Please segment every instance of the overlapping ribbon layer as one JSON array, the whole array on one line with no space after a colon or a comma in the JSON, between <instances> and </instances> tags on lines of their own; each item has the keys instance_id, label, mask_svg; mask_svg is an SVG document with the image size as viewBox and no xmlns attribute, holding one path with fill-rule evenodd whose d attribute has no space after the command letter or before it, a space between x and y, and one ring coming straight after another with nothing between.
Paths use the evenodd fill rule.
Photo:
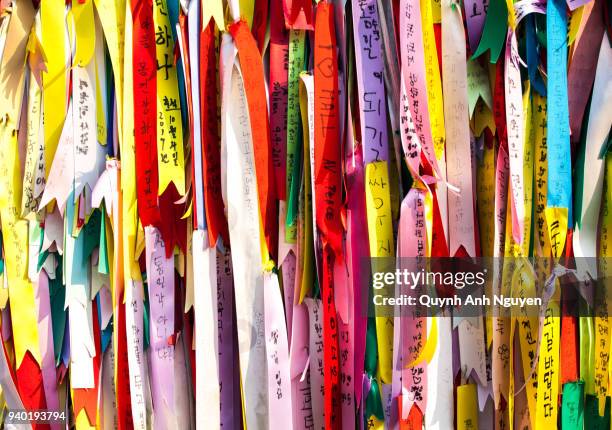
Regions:
<instances>
[{"instance_id":1,"label":"overlapping ribbon layer","mask_svg":"<svg viewBox=\"0 0 612 430\"><path fill-rule=\"evenodd\" d=\"M608 153L612 115L612 7L604 0L180 0L4 0L0 2L0 329L0 404L7 429L16 410L60 412L63 421L30 423L33 428L160 429L492 429L611 428L611 292L605 281L612 269L605 257L612 257L612 157ZM422 270L427 257L497 257L491 292L546 299L538 315L500 310L492 316L461 317L447 310L437 315L369 312L370 279L380 257L398 259L396 269ZM558 285L568 272L583 282L580 316L567 312L572 292ZM439 296L452 296L452 287L436 290Z\"/></svg>"}]
</instances>

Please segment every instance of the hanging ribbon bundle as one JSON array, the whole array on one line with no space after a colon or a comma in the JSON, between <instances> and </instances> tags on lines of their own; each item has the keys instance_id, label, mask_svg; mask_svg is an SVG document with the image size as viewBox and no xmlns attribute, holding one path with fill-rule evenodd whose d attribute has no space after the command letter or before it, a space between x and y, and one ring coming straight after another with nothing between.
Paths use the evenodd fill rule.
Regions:
<instances>
[{"instance_id":1,"label":"hanging ribbon bundle","mask_svg":"<svg viewBox=\"0 0 612 430\"><path fill-rule=\"evenodd\" d=\"M612 288L607 284L612 267L612 157L609 153L612 121L612 8L606 0L59 0L1 0L0 13L0 418L3 427L102 429L509 429L611 429ZM486 262L486 281L466 300L462 267ZM466 306L477 294L483 301Z\"/></svg>"}]
</instances>

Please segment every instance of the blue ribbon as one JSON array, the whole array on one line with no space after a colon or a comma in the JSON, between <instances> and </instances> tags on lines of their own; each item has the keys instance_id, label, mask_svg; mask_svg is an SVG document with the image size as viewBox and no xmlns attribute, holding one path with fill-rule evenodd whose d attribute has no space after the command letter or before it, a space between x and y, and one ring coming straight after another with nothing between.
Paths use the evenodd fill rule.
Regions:
<instances>
[{"instance_id":1,"label":"blue ribbon","mask_svg":"<svg viewBox=\"0 0 612 430\"><path fill-rule=\"evenodd\" d=\"M547 135L548 157L548 207L564 208L568 209L568 225L572 225L571 203L572 199L572 180L567 82L567 24L566 5L564 0L549 0L547 4L547 60L548 72Z\"/></svg>"}]
</instances>

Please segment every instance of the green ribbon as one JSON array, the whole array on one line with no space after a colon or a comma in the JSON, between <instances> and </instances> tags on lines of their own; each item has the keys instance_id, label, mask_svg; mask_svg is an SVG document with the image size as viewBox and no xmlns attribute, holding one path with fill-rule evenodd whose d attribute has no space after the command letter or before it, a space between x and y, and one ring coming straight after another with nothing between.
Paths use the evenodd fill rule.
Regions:
<instances>
[{"instance_id":1,"label":"green ribbon","mask_svg":"<svg viewBox=\"0 0 612 430\"><path fill-rule=\"evenodd\" d=\"M370 390L366 398L365 413L365 419L367 420L369 417L374 416L380 420L384 420L384 412L382 404L380 392L377 380L372 377L371 382Z\"/></svg>"},{"instance_id":2,"label":"green ribbon","mask_svg":"<svg viewBox=\"0 0 612 430\"><path fill-rule=\"evenodd\" d=\"M84 246L83 255L84 261L89 261L89 260L94 249L99 246L100 242L101 214L99 209L94 209L87 223L83 228L84 239L83 248Z\"/></svg>"},{"instance_id":3,"label":"green ribbon","mask_svg":"<svg viewBox=\"0 0 612 430\"><path fill-rule=\"evenodd\" d=\"M608 137L604 142L600 150L599 157L600 159L604 159L609 151L610 151L610 147L612 146L612 134L609 134Z\"/></svg>"},{"instance_id":4,"label":"green ribbon","mask_svg":"<svg viewBox=\"0 0 612 430\"><path fill-rule=\"evenodd\" d=\"M58 263L55 272L55 279L49 279L49 290L52 325L53 338L56 366L59 365L62 359L62 347L64 338L67 314L65 308L65 294L66 290L62 281L63 277L62 268L62 257L58 253L54 253Z\"/></svg>"},{"instance_id":5,"label":"green ribbon","mask_svg":"<svg viewBox=\"0 0 612 430\"><path fill-rule=\"evenodd\" d=\"M106 217L104 214L104 204L102 204L101 209L102 214L101 219L100 227L99 250L98 273L109 275L110 271L109 269L108 252L106 234Z\"/></svg>"},{"instance_id":6,"label":"green ribbon","mask_svg":"<svg viewBox=\"0 0 612 430\"><path fill-rule=\"evenodd\" d=\"M492 0L489 5L480 42L471 59L478 57L488 50L490 51L490 63L496 63L499 57L505 42L507 30L508 11L507 6L504 0Z\"/></svg>"},{"instance_id":7,"label":"green ribbon","mask_svg":"<svg viewBox=\"0 0 612 430\"><path fill-rule=\"evenodd\" d=\"M366 343L364 369L371 381L370 389L367 395L365 404L364 417L366 421L373 415L379 419L384 421L384 414L379 386L375 377L378 358L376 330L374 318L368 318L368 323L366 335Z\"/></svg>"},{"instance_id":8,"label":"green ribbon","mask_svg":"<svg viewBox=\"0 0 612 430\"><path fill-rule=\"evenodd\" d=\"M304 68L305 60L305 30L292 30L289 34L289 49L287 98L287 147L286 170L287 209L285 221L285 242L290 243L296 243L297 237L297 223L299 199L299 193L301 182L301 155L302 151L301 144L302 140L300 107L299 100L299 92L300 74Z\"/></svg>"},{"instance_id":9,"label":"green ribbon","mask_svg":"<svg viewBox=\"0 0 612 430\"><path fill-rule=\"evenodd\" d=\"M144 292L143 307L143 330L144 346L144 350L148 349L150 342L150 317L149 300L148 285L147 288L143 288Z\"/></svg>"},{"instance_id":10,"label":"green ribbon","mask_svg":"<svg viewBox=\"0 0 612 430\"><path fill-rule=\"evenodd\" d=\"M373 378L375 374L377 365L377 342L375 324L373 318L369 318L368 323L366 337L365 361L364 365L364 369L370 378Z\"/></svg>"},{"instance_id":11,"label":"green ribbon","mask_svg":"<svg viewBox=\"0 0 612 430\"><path fill-rule=\"evenodd\" d=\"M43 243L44 239L44 228L42 228L41 231L40 237L39 250L37 265L37 270L39 273L46 260L49 254L48 250L41 252L40 251L42 248Z\"/></svg>"},{"instance_id":12,"label":"green ribbon","mask_svg":"<svg viewBox=\"0 0 612 430\"><path fill-rule=\"evenodd\" d=\"M566 383L563 388L561 415L562 419L562 430L582 430L584 418L584 404L583 400L584 392L584 383L581 381Z\"/></svg>"}]
</instances>

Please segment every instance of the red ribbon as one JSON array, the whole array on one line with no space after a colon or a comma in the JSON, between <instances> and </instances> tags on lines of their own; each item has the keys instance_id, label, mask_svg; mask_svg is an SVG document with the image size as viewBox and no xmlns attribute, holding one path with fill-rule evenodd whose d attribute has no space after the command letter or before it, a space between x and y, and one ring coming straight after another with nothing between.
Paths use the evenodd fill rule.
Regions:
<instances>
[{"instance_id":1,"label":"red ribbon","mask_svg":"<svg viewBox=\"0 0 612 430\"><path fill-rule=\"evenodd\" d=\"M25 409L28 411L42 410L46 409L46 400L43 386L42 373L37 362L30 351L26 351L20 366L16 371L16 386ZM31 423L34 430L48 428L46 424Z\"/></svg>"},{"instance_id":2,"label":"red ribbon","mask_svg":"<svg viewBox=\"0 0 612 430\"><path fill-rule=\"evenodd\" d=\"M219 144L220 140L217 113L217 75L216 68L217 60L215 42L215 24L211 21L207 27L200 34L200 97L202 142L202 164L206 218L210 244L216 244L220 234L224 244L229 245L229 235L221 191L221 165Z\"/></svg>"},{"instance_id":3,"label":"red ribbon","mask_svg":"<svg viewBox=\"0 0 612 430\"><path fill-rule=\"evenodd\" d=\"M117 318L115 332L117 343L117 350L115 355L117 366L116 388L117 416L117 420L118 430L134 430L131 406L131 398L128 359L126 327L126 319L124 299L124 293L122 290L116 305L117 313Z\"/></svg>"},{"instance_id":4,"label":"red ribbon","mask_svg":"<svg viewBox=\"0 0 612 430\"><path fill-rule=\"evenodd\" d=\"M283 0L283 5L285 21L285 24L287 28L299 30L313 30L312 21L313 17L312 10L312 0Z\"/></svg>"},{"instance_id":5,"label":"red ribbon","mask_svg":"<svg viewBox=\"0 0 612 430\"><path fill-rule=\"evenodd\" d=\"M562 312L561 321L561 335L560 350L560 371L561 375L560 382L562 385L567 382L572 382L579 379L579 370L578 366L580 349L578 341L579 337L578 319L571 313L572 301L572 292L562 289L561 292L561 308ZM568 229L565 252L564 265L569 266L570 259L574 257L573 252L573 229Z\"/></svg>"},{"instance_id":6,"label":"red ribbon","mask_svg":"<svg viewBox=\"0 0 612 430\"><path fill-rule=\"evenodd\" d=\"M174 220L171 222L160 222L159 226L159 230L163 240L166 252L166 257L168 258L173 255L175 247L176 246L185 253L187 241L187 219L182 218L187 209L186 203L179 204L175 203L180 200L181 196L176 189L174 183L170 183L166 190L159 198L159 212L162 220Z\"/></svg>"},{"instance_id":7,"label":"red ribbon","mask_svg":"<svg viewBox=\"0 0 612 430\"><path fill-rule=\"evenodd\" d=\"M267 26L268 11L268 0L255 0L254 8L254 12L252 26L252 32L256 40L259 51L263 54L263 51L265 43L265 38ZM272 1L273 5L278 2Z\"/></svg>"},{"instance_id":8,"label":"red ribbon","mask_svg":"<svg viewBox=\"0 0 612 430\"><path fill-rule=\"evenodd\" d=\"M286 171L287 137L287 103L288 79L289 35L284 25L281 5L277 2L273 2L271 9L270 63L270 87L269 96L272 151L277 192L279 200L286 200L286 174L291 173Z\"/></svg>"},{"instance_id":9,"label":"red ribbon","mask_svg":"<svg viewBox=\"0 0 612 430\"><path fill-rule=\"evenodd\" d=\"M419 408L415 405L411 408L408 416L406 420L401 419L402 413L402 394L397 399L398 403L399 415L400 418L399 422L399 426L400 430L421 430L423 426L423 414Z\"/></svg>"},{"instance_id":10,"label":"red ribbon","mask_svg":"<svg viewBox=\"0 0 612 430\"><path fill-rule=\"evenodd\" d=\"M341 152L338 105L338 66L332 4L319 3L316 14L314 45L314 120L315 137L314 144L315 166L315 179L316 223L322 237L323 247L323 259L322 290L324 329L324 402L326 429L341 429L339 373L340 373L339 360L337 316L334 301L334 286L333 269L335 261L340 261L342 257L342 223L341 219L342 189Z\"/></svg>"},{"instance_id":11,"label":"red ribbon","mask_svg":"<svg viewBox=\"0 0 612 430\"><path fill-rule=\"evenodd\" d=\"M315 99L314 118L315 139L314 144L315 174L316 223L322 234L324 244L329 244L338 259L342 254L342 236L341 203L342 196L341 147L339 140L338 83L338 67L333 16L333 10L328 3L320 3L317 8L317 16L315 32L314 65L314 95Z\"/></svg>"},{"instance_id":12,"label":"red ribbon","mask_svg":"<svg viewBox=\"0 0 612 430\"><path fill-rule=\"evenodd\" d=\"M158 226L160 222L160 215L158 205L158 180L156 130L157 101L156 96L156 55L152 0L135 0L132 4L134 21L133 26L133 80L134 110L134 128L136 167L136 186L139 216L143 226L153 225Z\"/></svg>"},{"instance_id":13,"label":"red ribbon","mask_svg":"<svg viewBox=\"0 0 612 430\"><path fill-rule=\"evenodd\" d=\"M323 313L324 325L323 329L324 343L324 402L325 428L331 430L341 429L341 410L339 376L340 372L339 351L338 322L334 299L333 278L334 254L329 245L325 245L323 249L323 270L322 289Z\"/></svg>"}]
</instances>

